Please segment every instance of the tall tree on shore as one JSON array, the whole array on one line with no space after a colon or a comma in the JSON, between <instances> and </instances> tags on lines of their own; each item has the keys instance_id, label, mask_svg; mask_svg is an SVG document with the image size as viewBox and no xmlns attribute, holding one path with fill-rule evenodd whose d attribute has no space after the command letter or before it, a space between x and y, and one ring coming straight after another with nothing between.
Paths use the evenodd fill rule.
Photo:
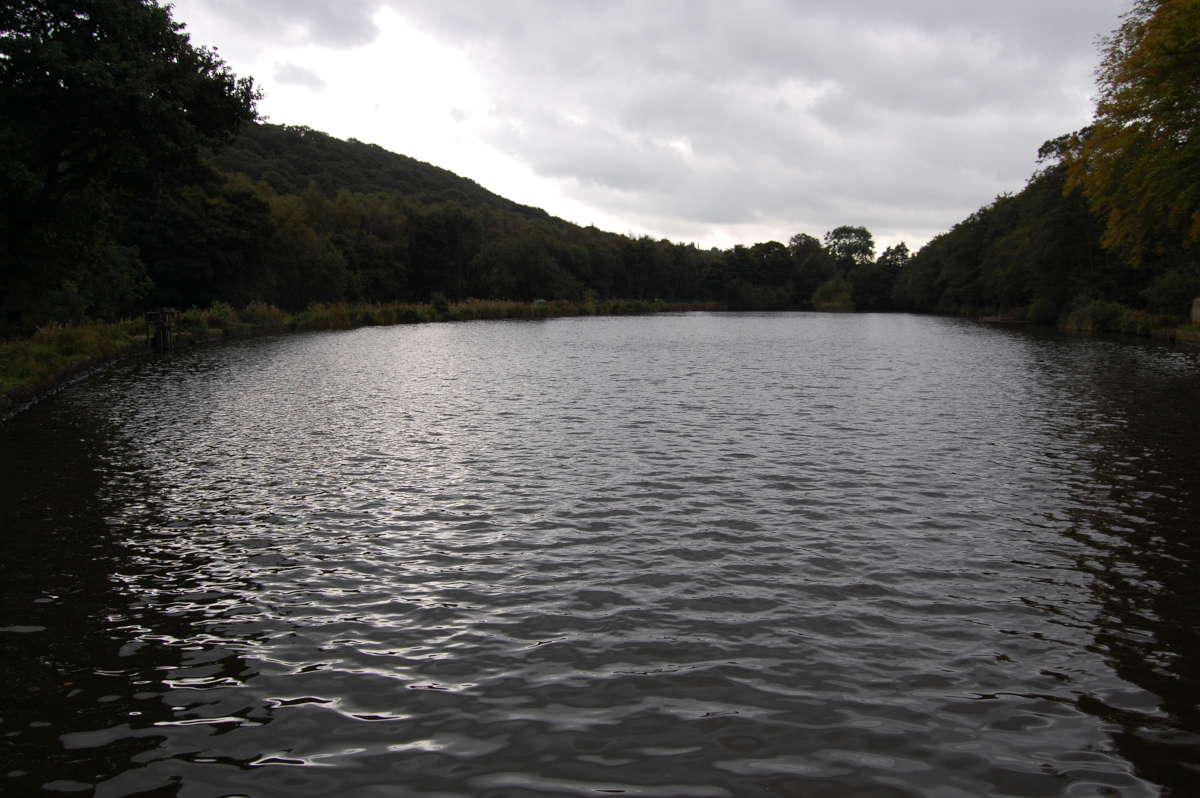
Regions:
<instances>
[{"instance_id":1,"label":"tall tree on shore","mask_svg":"<svg viewBox=\"0 0 1200 798\"><path fill-rule=\"evenodd\" d=\"M824 238L825 248L844 272L873 262L875 258L875 245L872 234L864 227L842 225L828 232Z\"/></svg>"},{"instance_id":2,"label":"tall tree on shore","mask_svg":"<svg viewBox=\"0 0 1200 798\"><path fill-rule=\"evenodd\" d=\"M1200 4L1194 0L1138 0L1118 30L1102 41L1104 57L1098 73L1099 90L1094 125L1082 132L1072 154L1068 188L1082 186L1093 210L1105 221L1104 245L1121 253L1127 261L1137 266L1145 256L1179 246L1190 248L1200 242L1200 76Z\"/></svg>"},{"instance_id":3,"label":"tall tree on shore","mask_svg":"<svg viewBox=\"0 0 1200 798\"><path fill-rule=\"evenodd\" d=\"M167 178L200 169L202 147L219 148L255 117L255 103L261 97L250 78L237 78L213 51L191 44L182 24L173 21L170 9L152 0L17 0L0 4L0 314L0 327L27 326L42 319L115 314L148 286L136 249L118 245L113 238L120 197L154 192Z\"/></svg>"}]
</instances>

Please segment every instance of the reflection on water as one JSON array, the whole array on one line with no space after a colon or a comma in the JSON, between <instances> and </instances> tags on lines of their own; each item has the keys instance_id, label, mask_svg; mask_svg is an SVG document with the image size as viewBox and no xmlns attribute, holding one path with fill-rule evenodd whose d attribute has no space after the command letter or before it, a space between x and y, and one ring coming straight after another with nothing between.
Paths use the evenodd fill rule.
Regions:
<instances>
[{"instance_id":1,"label":"reflection on water","mask_svg":"<svg viewBox=\"0 0 1200 798\"><path fill-rule=\"evenodd\" d=\"M1200 795L1200 639L1200 540L1200 479L1197 475L1198 429L1196 414L1200 402L1195 349L1186 353L1158 347L1149 358L1143 347L1095 344L1075 355L1086 390L1079 390L1083 420L1079 460L1071 470L1075 501L1064 516L1071 522L1065 534L1081 544L1074 566L1092 579L1090 590L1096 610L1083 621L1094 629L1093 651L1104 657L1121 678L1146 690L1147 701L1095 703L1090 696L1080 696L1080 706L1116 728L1113 741L1121 755L1136 763L1146 779L1175 787L1174 795Z\"/></svg>"},{"instance_id":2,"label":"reflection on water","mask_svg":"<svg viewBox=\"0 0 1200 798\"><path fill-rule=\"evenodd\" d=\"M911 317L731 314L419 326L239 341L124 365L22 416L0 435L5 556L0 561L0 775L5 795L48 790L95 796L525 796L619 794L651 796L1100 796L1193 795L1200 765L1196 556L1200 487L1193 465L1199 442L1200 352Z\"/></svg>"}]
</instances>

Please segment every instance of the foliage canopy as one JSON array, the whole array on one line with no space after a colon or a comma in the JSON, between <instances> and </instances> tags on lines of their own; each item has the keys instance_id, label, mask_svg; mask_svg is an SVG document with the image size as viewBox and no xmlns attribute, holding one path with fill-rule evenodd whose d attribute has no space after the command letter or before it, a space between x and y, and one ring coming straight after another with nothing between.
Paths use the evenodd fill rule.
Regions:
<instances>
[{"instance_id":1,"label":"foliage canopy","mask_svg":"<svg viewBox=\"0 0 1200 798\"><path fill-rule=\"evenodd\" d=\"M1200 242L1200 136L1196 135L1200 116L1200 4L1192 0L1138 0L1118 30L1102 41L1103 59L1098 75L1098 97L1094 123L1073 141L1069 187L1082 186L1094 210L1106 223L1101 243L1137 266L1147 255Z\"/></svg>"},{"instance_id":2,"label":"foliage canopy","mask_svg":"<svg viewBox=\"0 0 1200 798\"><path fill-rule=\"evenodd\" d=\"M121 198L154 192L175 176L201 168L201 148L227 144L254 116L259 94L250 78L237 78L212 50L192 45L182 25L172 19L170 9L150 0L21 0L0 4L0 250L0 313L6 319L109 312L148 290L137 252L121 246L112 237Z\"/></svg>"}]
</instances>

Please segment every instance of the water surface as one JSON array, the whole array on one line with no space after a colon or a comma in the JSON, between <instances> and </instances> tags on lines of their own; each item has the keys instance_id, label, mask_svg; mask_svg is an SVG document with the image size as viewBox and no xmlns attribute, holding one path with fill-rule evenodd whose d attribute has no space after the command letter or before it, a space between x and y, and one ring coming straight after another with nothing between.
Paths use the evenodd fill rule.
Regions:
<instances>
[{"instance_id":1,"label":"water surface","mask_svg":"<svg viewBox=\"0 0 1200 798\"><path fill-rule=\"evenodd\" d=\"M0 676L0 792L107 796L871 796L1190 796L1200 781L1200 580L1198 576L1200 350L989 327L956 320L887 315L697 314L679 316L430 325L241 340L128 362L24 414L0 434Z\"/></svg>"}]
</instances>

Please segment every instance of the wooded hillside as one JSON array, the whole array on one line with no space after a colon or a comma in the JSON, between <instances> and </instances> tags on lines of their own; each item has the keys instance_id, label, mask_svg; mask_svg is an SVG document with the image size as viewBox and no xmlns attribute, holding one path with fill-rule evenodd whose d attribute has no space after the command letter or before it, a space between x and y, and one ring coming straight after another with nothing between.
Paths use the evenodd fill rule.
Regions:
<instances>
[{"instance_id":1,"label":"wooded hillside","mask_svg":"<svg viewBox=\"0 0 1200 798\"><path fill-rule=\"evenodd\" d=\"M309 128L257 123L255 83L235 76L213 51L193 45L168 8L152 0L23 0L0 8L0 336L27 335L45 323L118 319L161 304L182 308L263 303L295 311L316 303L429 302L436 294L452 299L711 299L733 309L901 310L958 314L1004 313L1049 323L1080 313L1155 314L1181 320L1199 290L1200 156L1193 133L1200 108L1191 75L1200 74L1200 15L1188 0L1139 0L1119 31L1106 41L1095 125L1045 144L1041 168L1019 193L1000 197L911 255L903 243L877 254L872 233L860 226L841 225L820 238L805 233L724 251L585 228L499 196L466 178L372 144L340 140Z\"/></svg>"}]
</instances>

